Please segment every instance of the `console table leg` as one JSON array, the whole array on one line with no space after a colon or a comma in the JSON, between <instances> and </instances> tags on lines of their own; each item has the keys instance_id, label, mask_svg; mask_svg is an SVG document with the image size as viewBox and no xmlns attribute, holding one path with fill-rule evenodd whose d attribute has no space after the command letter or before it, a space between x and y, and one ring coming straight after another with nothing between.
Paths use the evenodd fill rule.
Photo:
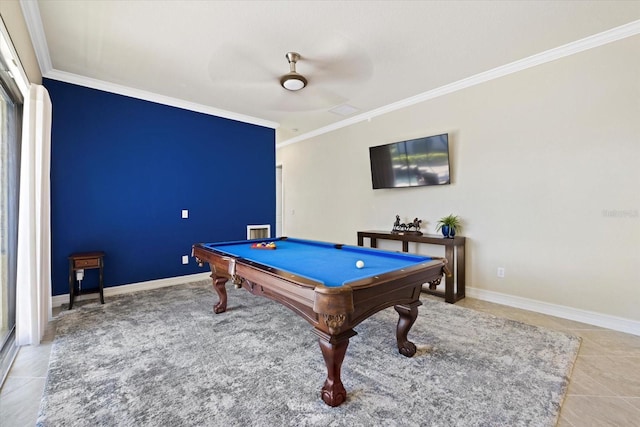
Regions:
<instances>
[{"instance_id":1,"label":"console table leg","mask_svg":"<svg viewBox=\"0 0 640 427\"><path fill-rule=\"evenodd\" d=\"M418 313L418 307L423 303L419 301L416 301L407 305L399 305L393 306L399 315L399 318L397 326L397 343L399 352L406 357L412 357L417 351L415 344L408 340L408 332L416 321Z\"/></svg>"},{"instance_id":2,"label":"console table leg","mask_svg":"<svg viewBox=\"0 0 640 427\"><path fill-rule=\"evenodd\" d=\"M104 304L104 294L103 275L103 267L102 258L101 260L99 272L99 292L100 300L101 304Z\"/></svg>"},{"instance_id":3,"label":"console table leg","mask_svg":"<svg viewBox=\"0 0 640 427\"><path fill-rule=\"evenodd\" d=\"M445 301L452 304L456 302L454 287L455 286L453 274L445 275ZM452 274L454 270L455 259L454 261L454 248L448 245L445 249L445 256L446 260Z\"/></svg>"},{"instance_id":4,"label":"console table leg","mask_svg":"<svg viewBox=\"0 0 640 427\"><path fill-rule=\"evenodd\" d=\"M457 271L456 276L457 280L456 281L457 285L456 296L456 300L461 300L459 299L465 298L465 285L466 281L465 272L465 245L458 245L456 248L457 257L456 270Z\"/></svg>"},{"instance_id":5,"label":"console table leg","mask_svg":"<svg viewBox=\"0 0 640 427\"><path fill-rule=\"evenodd\" d=\"M75 287L75 277L73 267L73 262L71 259L69 262L69 294L70 298L69 303L69 308L67 309L71 310L73 306L74 301Z\"/></svg>"}]
</instances>

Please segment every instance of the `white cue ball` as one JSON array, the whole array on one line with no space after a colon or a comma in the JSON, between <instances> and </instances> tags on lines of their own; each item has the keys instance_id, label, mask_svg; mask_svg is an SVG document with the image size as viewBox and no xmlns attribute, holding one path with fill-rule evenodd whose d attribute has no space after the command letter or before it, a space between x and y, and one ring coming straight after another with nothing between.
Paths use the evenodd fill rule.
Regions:
<instances>
[{"instance_id":1,"label":"white cue ball","mask_svg":"<svg viewBox=\"0 0 640 427\"><path fill-rule=\"evenodd\" d=\"M364 266L364 262L362 260L358 260L356 263L356 267L359 269L363 268Z\"/></svg>"}]
</instances>

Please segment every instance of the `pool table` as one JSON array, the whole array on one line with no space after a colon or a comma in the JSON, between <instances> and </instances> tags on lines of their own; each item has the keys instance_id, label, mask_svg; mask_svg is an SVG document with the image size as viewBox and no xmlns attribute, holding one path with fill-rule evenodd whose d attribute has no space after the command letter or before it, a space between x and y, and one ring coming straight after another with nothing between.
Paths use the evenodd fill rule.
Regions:
<instances>
[{"instance_id":1,"label":"pool table","mask_svg":"<svg viewBox=\"0 0 640 427\"><path fill-rule=\"evenodd\" d=\"M192 255L202 267L204 262L209 263L212 272L213 286L219 298L213 309L216 314L223 313L227 306L226 282L231 278L238 289L243 288L255 295L263 296L281 303L310 323L317 336L327 370L327 377L321 391L321 399L330 406L338 406L346 400L347 393L341 380L341 368L350 338L356 334L353 328L368 317L383 309L393 306L399 315L396 331L397 346L401 354L412 358L417 348L406 336L417 318L421 289L424 283L439 282L446 271L446 260L411 254L292 238L282 238L213 243L193 244ZM275 249L263 248L257 244L273 242ZM364 267L358 269L356 261L364 261Z\"/></svg>"}]
</instances>

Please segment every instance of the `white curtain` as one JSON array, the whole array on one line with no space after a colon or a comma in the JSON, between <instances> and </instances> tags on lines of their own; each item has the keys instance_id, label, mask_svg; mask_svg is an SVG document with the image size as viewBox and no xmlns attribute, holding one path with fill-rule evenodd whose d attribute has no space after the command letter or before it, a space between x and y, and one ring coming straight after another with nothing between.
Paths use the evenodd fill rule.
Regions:
<instances>
[{"instance_id":1,"label":"white curtain","mask_svg":"<svg viewBox=\"0 0 640 427\"><path fill-rule=\"evenodd\" d=\"M16 310L16 345L39 344L43 336L48 322L51 318L51 265L50 242L50 158L51 124L51 101L47 90L42 86L32 84L29 89L29 96L25 98L23 116L20 176L20 192L19 199Z\"/></svg>"}]
</instances>

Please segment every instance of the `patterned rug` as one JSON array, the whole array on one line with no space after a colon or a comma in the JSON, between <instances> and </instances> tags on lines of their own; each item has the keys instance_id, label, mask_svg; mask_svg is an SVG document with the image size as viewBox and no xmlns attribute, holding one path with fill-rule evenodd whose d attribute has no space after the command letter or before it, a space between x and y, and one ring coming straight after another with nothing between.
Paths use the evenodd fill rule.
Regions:
<instances>
[{"instance_id":1,"label":"patterned rug","mask_svg":"<svg viewBox=\"0 0 640 427\"><path fill-rule=\"evenodd\" d=\"M281 305L228 285L229 304L227 313L214 315L211 308L218 299L208 280L107 298L105 306L93 302L60 312L37 426L468 426L555 426L580 343L578 337L499 318L425 297L409 337L419 348L413 359L398 354L395 341L396 312L391 307L367 319L356 328L358 335L350 340L341 375L349 397L343 405L332 409L320 400L320 390L327 373L317 340L308 323Z\"/></svg>"}]
</instances>

